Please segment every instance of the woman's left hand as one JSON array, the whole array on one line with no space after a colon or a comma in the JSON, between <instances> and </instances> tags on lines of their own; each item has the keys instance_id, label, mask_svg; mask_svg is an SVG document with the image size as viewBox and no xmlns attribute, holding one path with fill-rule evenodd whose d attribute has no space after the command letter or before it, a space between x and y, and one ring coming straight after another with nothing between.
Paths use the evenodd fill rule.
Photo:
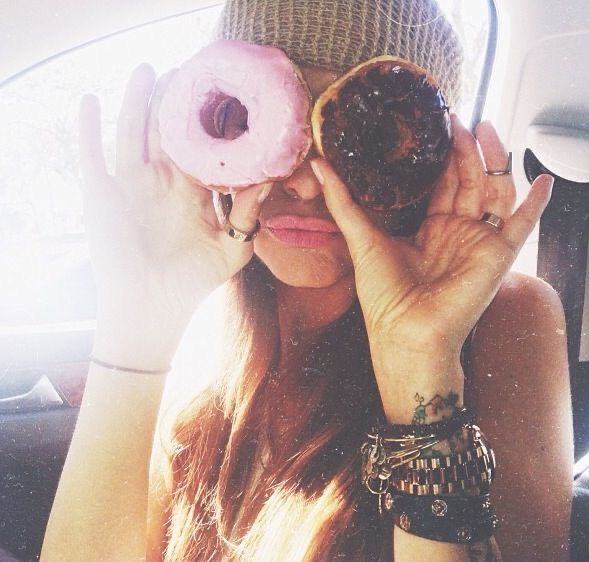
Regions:
<instances>
[{"instance_id":1,"label":"woman's left hand","mask_svg":"<svg viewBox=\"0 0 589 562\"><path fill-rule=\"evenodd\" d=\"M453 115L454 145L448 167L436 187L425 219L414 239L392 237L375 225L360 206L353 201L346 187L326 161L318 158L312 164L323 187L327 206L346 239L354 266L357 292L365 319L373 358L378 363L388 363L387 358L373 356L409 349L422 354L441 348L457 357L466 337L495 295L503 279L550 199L553 177L544 175L537 178L523 202L514 213L515 187L511 175L486 175L485 170L504 170L507 164L508 156L492 125L487 122L478 125L475 138ZM482 212L492 212L506 221L501 231L480 220Z\"/></svg>"}]
</instances>

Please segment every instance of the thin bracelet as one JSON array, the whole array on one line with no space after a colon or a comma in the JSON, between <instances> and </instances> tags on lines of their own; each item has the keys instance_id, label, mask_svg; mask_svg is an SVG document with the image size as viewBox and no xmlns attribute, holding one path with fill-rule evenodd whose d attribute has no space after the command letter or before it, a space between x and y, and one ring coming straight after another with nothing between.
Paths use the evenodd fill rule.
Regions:
<instances>
[{"instance_id":1,"label":"thin bracelet","mask_svg":"<svg viewBox=\"0 0 589 562\"><path fill-rule=\"evenodd\" d=\"M111 370L127 372L139 374L158 375L162 375L166 374L170 371L170 367L165 370L146 370L124 367L108 363L104 361L98 359L92 355L88 357L90 361L98 365Z\"/></svg>"},{"instance_id":2,"label":"thin bracelet","mask_svg":"<svg viewBox=\"0 0 589 562\"><path fill-rule=\"evenodd\" d=\"M432 436L445 439L449 437L462 427L467 426L472 423L474 416L472 408L463 407L456 412L454 416L435 422L427 424L388 424L384 423L379 419L372 432L367 434L368 437L374 439L379 434L385 442L406 441L408 438L414 440Z\"/></svg>"}]
</instances>

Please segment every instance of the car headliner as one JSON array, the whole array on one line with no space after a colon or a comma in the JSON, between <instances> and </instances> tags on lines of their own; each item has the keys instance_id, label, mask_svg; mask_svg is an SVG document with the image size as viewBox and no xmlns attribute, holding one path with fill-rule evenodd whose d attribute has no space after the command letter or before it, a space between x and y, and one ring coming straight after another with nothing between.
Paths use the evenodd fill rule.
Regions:
<instances>
[{"instance_id":1,"label":"car headliner","mask_svg":"<svg viewBox=\"0 0 589 562\"><path fill-rule=\"evenodd\" d=\"M123 0L43 0L0 0L0 84L26 69L62 52L98 38L147 23L221 3L220 0Z\"/></svg>"}]
</instances>

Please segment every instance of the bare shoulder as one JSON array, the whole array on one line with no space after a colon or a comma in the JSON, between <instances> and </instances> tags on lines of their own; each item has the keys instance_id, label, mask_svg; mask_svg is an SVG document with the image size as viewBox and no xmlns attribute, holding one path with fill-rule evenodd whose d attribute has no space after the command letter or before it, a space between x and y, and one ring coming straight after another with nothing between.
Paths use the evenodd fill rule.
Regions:
<instances>
[{"instance_id":1,"label":"bare shoulder","mask_svg":"<svg viewBox=\"0 0 589 562\"><path fill-rule=\"evenodd\" d=\"M529 355L531 348L544 345L548 339L558 346L566 346L566 336L564 312L558 295L549 284L538 278L516 272L510 272L504 281L497 294L479 321L473 339L475 343L474 349L475 353L496 353L499 349L501 358L524 352Z\"/></svg>"},{"instance_id":2,"label":"bare shoulder","mask_svg":"<svg viewBox=\"0 0 589 562\"><path fill-rule=\"evenodd\" d=\"M564 320L562 305L556 292L549 284L538 278L517 272L510 272L507 276L484 316L480 319L484 322L496 322L500 320L513 323L514 328L526 328L525 324L532 322L537 329L544 321Z\"/></svg>"},{"instance_id":3,"label":"bare shoulder","mask_svg":"<svg viewBox=\"0 0 589 562\"><path fill-rule=\"evenodd\" d=\"M542 280L519 273L510 273L499 290L495 298L481 317L474 331L466 366L465 398L483 418L496 419L496 411L503 411L508 417L523 415L532 419L537 413L540 405L551 399L553 407L563 412L567 410L570 398L565 317L560 300L553 288Z\"/></svg>"},{"instance_id":4,"label":"bare shoulder","mask_svg":"<svg viewBox=\"0 0 589 562\"><path fill-rule=\"evenodd\" d=\"M565 319L562 306L556 292L544 281L518 273L511 273L479 321L472 340L465 389L465 401L474 407L477 421L491 442L497 456L499 468L493 486L493 501L504 522L496 537L506 560L562 560L568 539L571 496L572 453L573 449L571 401L568 366ZM543 473L550 476L550 494L545 494L545 487L537 479L539 462Z\"/></svg>"},{"instance_id":5,"label":"bare shoulder","mask_svg":"<svg viewBox=\"0 0 589 562\"><path fill-rule=\"evenodd\" d=\"M523 274L511 272L506 278L494 299L480 319L473 336L469 360L469 380L465 389L476 401L483 400L488 407L495 407L494 401L501 398L510 402L505 393L514 387L543 392L562 391L568 384L568 367L565 317L560 299L552 287L540 279Z\"/></svg>"},{"instance_id":6,"label":"bare shoulder","mask_svg":"<svg viewBox=\"0 0 589 562\"><path fill-rule=\"evenodd\" d=\"M562 392L563 388L568 387L568 370L566 326L563 308L558 295L551 286L540 279L523 274L511 272L506 278L494 299L480 319L473 336L469 361L469 381L466 391L491 407L494 400L501 398L509 402L506 392L518 388L535 389L540 392Z\"/></svg>"}]
</instances>

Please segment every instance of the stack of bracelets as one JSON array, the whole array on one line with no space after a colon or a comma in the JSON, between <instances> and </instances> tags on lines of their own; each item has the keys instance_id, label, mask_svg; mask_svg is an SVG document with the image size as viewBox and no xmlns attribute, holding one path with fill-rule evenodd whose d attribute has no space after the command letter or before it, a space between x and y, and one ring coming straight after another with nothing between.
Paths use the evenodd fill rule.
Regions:
<instances>
[{"instance_id":1,"label":"stack of bracelets","mask_svg":"<svg viewBox=\"0 0 589 562\"><path fill-rule=\"evenodd\" d=\"M409 533L429 539L453 543L473 543L490 537L498 526L498 519L490 505L489 491L495 468L495 458L492 450L478 427L472 423L472 410L463 407L454 417L430 424L416 425L376 425L361 448L363 482L369 491L377 496L379 513L383 516L392 514L394 524ZM447 456L433 456L427 452L435 445L453 436L457 431L468 431L470 446L466 451L452 453Z\"/></svg>"}]
</instances>

